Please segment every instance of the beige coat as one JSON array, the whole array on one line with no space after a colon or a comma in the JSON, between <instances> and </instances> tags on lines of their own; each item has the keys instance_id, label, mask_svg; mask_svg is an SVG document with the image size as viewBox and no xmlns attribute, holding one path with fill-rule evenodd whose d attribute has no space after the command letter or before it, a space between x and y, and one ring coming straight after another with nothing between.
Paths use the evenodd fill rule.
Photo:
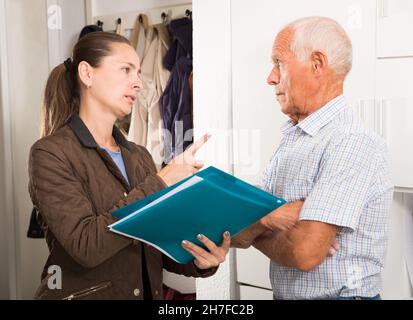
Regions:
<instances>
[{"instance_id":1,"label":"beige coat","mask_svg":"<svg viewBox=\"0 0 413 320\"><path fill-rule=\"evenodd\" d=\"M166 86L169 76L169 71L163 68L162 60L169 48L169 39L164 25L149 26L146 33L145 47L141 65L143 89L138 92L136 103L132 111L128 136L128 140L135 142L136 144L144 146L151 154L158 170L160 169L164 156L163 135L162 131L163 125L162 118L160 112L160 98Z\"/></svg>"}]
</instances>

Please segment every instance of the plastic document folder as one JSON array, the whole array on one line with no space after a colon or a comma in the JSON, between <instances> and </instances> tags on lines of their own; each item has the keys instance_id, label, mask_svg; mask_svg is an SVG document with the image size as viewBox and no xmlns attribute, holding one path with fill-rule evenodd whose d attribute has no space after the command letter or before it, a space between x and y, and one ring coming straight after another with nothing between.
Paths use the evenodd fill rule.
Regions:
<instances>
[{"instance_id":1,"label":"plastic document folder","mask_svg":"<svg viewBox=\"0 0 413 320\"><path fill-rule=\"evenodd\" d=\"M126 206L111 213L120 220L109 226L111 231L150 244L177 262L184 264L191 261L195 258L181 246L182 240L188 240L205 248L203 244L196 238L197 234L203 234L220 246L223 239L223 233L228 230L232 237L281 205L285 204L285 200L274 196L214 167L209 167L179 182L148 197Z\"/></svg>"}]
</instances>

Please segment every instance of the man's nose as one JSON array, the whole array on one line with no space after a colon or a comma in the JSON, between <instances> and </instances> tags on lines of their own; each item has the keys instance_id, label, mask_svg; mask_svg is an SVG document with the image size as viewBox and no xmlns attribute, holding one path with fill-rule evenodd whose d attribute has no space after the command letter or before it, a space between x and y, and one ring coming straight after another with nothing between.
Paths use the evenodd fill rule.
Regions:
<instances>
[{"instance_id":1,"label":"man's nose","mask_svg":"<svg viewBox=\"0 0 413 320\"><path fill-rule=\"evenodd\" d=\"M275 67L274 67L269 75L267 79L267 83L270 85L276 85L280 83L280 77L279 70Z\"/></svg>"}]
</instances>

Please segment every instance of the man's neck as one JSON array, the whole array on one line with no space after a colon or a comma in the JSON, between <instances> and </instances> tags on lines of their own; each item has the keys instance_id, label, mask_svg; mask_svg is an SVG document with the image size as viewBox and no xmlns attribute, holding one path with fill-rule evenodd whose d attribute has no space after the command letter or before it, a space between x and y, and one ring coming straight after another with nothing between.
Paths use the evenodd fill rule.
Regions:
<instances>
[{"instance_id":1,"label":"man's neck","mask_svg":"<svg viewBox=\"0 0 413 320\"><path fill-rule=\"evenodd\" d=\"M319 90L316 96L312 97L311 101L308 102L308 107L305 113L297 115L290 118L296 122L301 122L310 115L320 109L334 99L339 96L343 94L343 83L336 83L334 84L330 84Z\"/></svg>"}]
</instances>

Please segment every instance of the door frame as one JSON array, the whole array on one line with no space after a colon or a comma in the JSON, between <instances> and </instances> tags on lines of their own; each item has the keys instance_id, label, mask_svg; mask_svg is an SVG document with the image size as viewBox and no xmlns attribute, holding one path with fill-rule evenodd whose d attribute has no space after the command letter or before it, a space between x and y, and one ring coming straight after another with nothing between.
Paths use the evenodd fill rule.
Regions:
<instances>
[{"instance_id":1,"label":"door frame","mask_svg":"<svg viewBox=\"0 0 413 320\"><path fill-rule=\"evenodd\" d=\"M7 36L7 26L6 22L7 15L6 0L0 0L0 104L1 108L0 112L2 113L0 128L3 138L0 144L4 157L3 159L4 167L0 168L3 172L4 180L0 182L2 190L4 189L3 195L4 201L0 208L4 214L4 218L5 224L0 225L1 231L5 235L7 252L6 255L7 267L6 276L8 280L9 294L7 299L17 299L17 263L16 240L16 224L17 215L15 211L14 200L13 165L12 142L12 127L10 101L10 97L8 63Z\"/></svg>"}]
</instances>

